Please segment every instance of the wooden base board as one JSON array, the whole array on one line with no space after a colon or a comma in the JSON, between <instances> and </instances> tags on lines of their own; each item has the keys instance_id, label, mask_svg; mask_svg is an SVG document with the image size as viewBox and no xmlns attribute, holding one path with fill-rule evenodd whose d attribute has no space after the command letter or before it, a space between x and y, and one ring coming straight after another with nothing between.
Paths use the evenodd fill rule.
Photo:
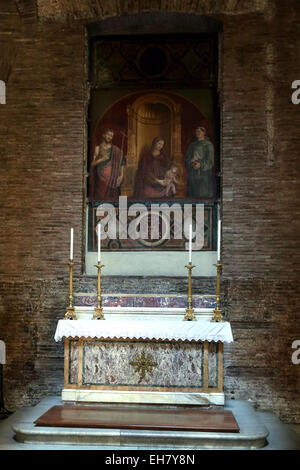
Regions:
<instances>
[{"instance_id":1,"label":"wooden base board","mask_svg":"<svg viewBox=\"0 0 300 470\"><path fill-rule=\"evenodd\" d=\"M220 411L216 410L207 410L191 408L178 409L154 408L131 406L116 407L106 406L74 405L58 405L51 408L34 422L35 426L58 427L95 428L117 429L185 431L222 432L230 432L235 433L239 432L239 427L231 411L225 410Z\"/></svg>"}]
</instances>

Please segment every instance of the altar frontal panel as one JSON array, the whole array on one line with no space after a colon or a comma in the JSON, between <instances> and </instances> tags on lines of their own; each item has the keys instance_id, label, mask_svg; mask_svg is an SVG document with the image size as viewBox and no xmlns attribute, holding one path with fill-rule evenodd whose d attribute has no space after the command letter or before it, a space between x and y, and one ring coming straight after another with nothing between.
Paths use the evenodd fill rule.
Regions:
<instances>
[{"instance_id":1,"label":"altar frontal panel","mask_svg":"<svg viewBox=\"0 0 300 470\"><path fill-rule=\"evenodd\" d=\"M65 388L73 388L93 390L155 391L202 392L222 392L222 380L223 346L221 342L182 342L107 340L79 338L81 339L65 339Z\"/></svg>"}]
</instances>

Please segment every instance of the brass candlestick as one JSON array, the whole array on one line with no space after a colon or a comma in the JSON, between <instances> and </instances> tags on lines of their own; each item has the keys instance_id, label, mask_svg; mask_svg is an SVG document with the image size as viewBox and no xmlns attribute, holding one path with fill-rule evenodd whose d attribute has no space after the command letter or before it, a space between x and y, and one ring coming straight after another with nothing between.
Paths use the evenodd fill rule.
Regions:
<instances>
[{"instance_id":1,"label":"brass candlestick","mask_svg":"<svg viewBox=\"0 0 300 470\"><path fill-rule=\"evenodd\" d=\"M98 272L98 276L97 295L97 306L95 309L94 314L92 318L93 320L95 319L100 320L104 320L105 318L104 319L103 309L101 305L101 268L105 266L104 265L103 266L99 260L97 265L96 265Z\"/></svg>"},{"instance_id":2,"label":"brass candlestick","mask_svg":"<svg viewBox=\"0 0 300 470\"><path fill-rule=\"evenodd\" d=\"M69 307L68 307L64 317L64 319L68 319L75 320L77 319L76 316L73 305L72 304L73 296L72 294L73 290L72 285L72 274L73 262L70 258L69 265Z\"/></svg>"},{"instance_id":3,"label":"brass candlestick","mask_svg":"<svg viewBox=\"0 0 300 470\"><path fill-rule=\"evenodd\" d=\"M214 310L214 312L211 322L224 322L224 321L220 307L220 280L221 268L222 264L221 264L220 260L218 260L216 265L217 269L217 274L216 293L216 307Z\"/></svg>"},{"instance_id":4,"label":"brass candlestick","mask_svg":"<svg viewBox=\"0 0 300 470\"><path fill-rule=\"evenodd\" d=\"M190 261L187 266L185 266L188 270L188 306L186 310L186 314L185 315L184 320L187 320L196 321L196 318L194 314L194 310L192 307L192 288L191 284L192 270L195 266L194 267Z\"/></svg>"}]
</instances>

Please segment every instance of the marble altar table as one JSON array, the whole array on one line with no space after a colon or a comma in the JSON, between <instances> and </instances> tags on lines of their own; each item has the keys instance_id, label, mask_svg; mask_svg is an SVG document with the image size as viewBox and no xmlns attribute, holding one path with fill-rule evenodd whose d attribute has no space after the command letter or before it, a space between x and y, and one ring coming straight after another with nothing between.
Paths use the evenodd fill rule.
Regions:
<instances>
[{"instance_id":1,"label":"marble altar table","mask_svg":"<svg viewBox=\"0 0 300 470\"><path fill-rule=\"evenodd\" d=\"M55 341L65 340L64 365L65 373L62 402L111 403L185 404L204 405L209 404L224 405L223 380L223 342L233 342L230 323L212 323L207 318L196 321L183 321L182 311L173 312L169 315L161 310L155 315L152 310L148 316L135 315L134 308L129 311L118 309L118 315L104 311L106 320L91 320L92 308L89 316L85 313L77 320L59 320L55 334Z\"/></svg>"}]
</instances>

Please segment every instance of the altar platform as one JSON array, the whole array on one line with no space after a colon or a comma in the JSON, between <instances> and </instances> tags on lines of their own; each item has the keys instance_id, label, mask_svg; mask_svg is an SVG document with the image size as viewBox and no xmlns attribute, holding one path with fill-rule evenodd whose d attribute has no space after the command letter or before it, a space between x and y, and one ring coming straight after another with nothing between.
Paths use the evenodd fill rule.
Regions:
<instances>
[{"instance_id":1,"label":"altar platform","mask_svg":"<svg viewBox=\"0 0 300 470\"><path fill-rule=\"evenodd\" d=\"M230 400L224 405L224 410L232 412L239 428L239 432L221 432L161 430L145 430L113 428L53 427L36 426L33 422L53 406L63 405L60 397L45 397L37 406L33 407L25 413L19 415L19 419L8 418L12 423L12 429L15 442L19 443L20 449L30 445L30 449L39 448L47 449L56 445L56 449L82 449L86 448L90 449L123 450L133 449L156 450L185 450L212 449L216 450L227 449L243 450L250 449L263 449L268 443L268 430L261 420L257 413L247 401L240 401ZM115 405L116 409L122 405ZM150 409L148 404L146 409Z\"/></svg>"}]
</instances>

